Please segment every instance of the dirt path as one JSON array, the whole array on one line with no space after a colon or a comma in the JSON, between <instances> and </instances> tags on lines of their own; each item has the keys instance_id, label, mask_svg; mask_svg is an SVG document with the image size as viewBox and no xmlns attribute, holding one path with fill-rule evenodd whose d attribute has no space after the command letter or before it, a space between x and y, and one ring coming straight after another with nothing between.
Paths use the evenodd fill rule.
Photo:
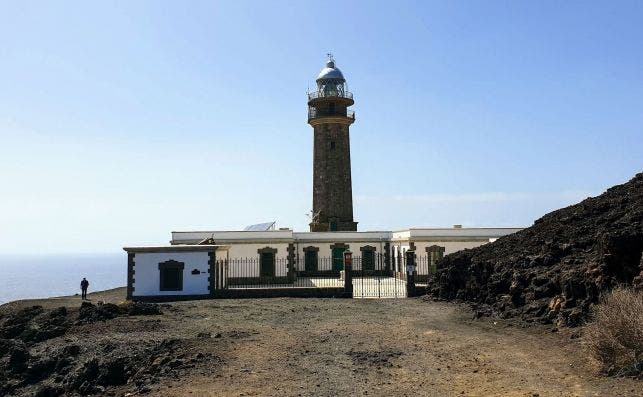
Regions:
<instances>
[{"instance_id":1,"label":"dirt path","mask_svg":"<svg viewBox=\"0 0 643 397\"><path fill-rule=\"evenodd\" d=\"M196 349L215 354L222 359L219 363L206 368L198 366L176 379L164 378L152 388L150 395L167 396L250 396L254 395L321 396L353 395L502 396L639 396L642 384L632 379L613 379L594 376L581 351L579 339L570 339L570 332L556 333L545 327L522 328L508 322L496 320L474 320L467 309L457 305L412 299L364 300L311 299L264 299L260 300L227 300L172 303L173 308L160 317L160 323L134 334L136 318L128 318L100 328L98 336L122 340L127 336L149 339L171 337L192 340ZM195 337L202 332L211 333L212 337Z\"/></svg>"},{"instance_id":2,"label":"dirt path","mask_svg":"<svg viewBox=\"0 0 643 397\"><path fill-rule=\"evenodd\" d=\"M214 378L208 376L192 378L190 390L197 395L372 395L416 395L441 396L456 395L479 396L497 395L518 396L577 396L638 395L641 385L635 381L595 378L587 367L577 342L544 328L520 329L503 322L473 320L466 310L450 304L423 301L418 299L390 300L276 300L241 302L244 307L236 311L239 302L216 302L203 310L213 311L226 327L242 327L251 333L251 337L240 341L226 354L227 364L220 377Z\"/></svg>"}]
</instances>

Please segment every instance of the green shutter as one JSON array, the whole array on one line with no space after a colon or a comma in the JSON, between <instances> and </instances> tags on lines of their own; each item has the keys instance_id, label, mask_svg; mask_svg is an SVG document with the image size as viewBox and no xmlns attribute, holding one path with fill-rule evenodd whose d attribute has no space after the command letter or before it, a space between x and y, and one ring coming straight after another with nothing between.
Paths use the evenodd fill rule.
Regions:
<instances>
[{"instance_id":1,"label":"green shutter","mask_svg":"<svg viewBox=\"0 0 643 397\"><path fill-rule=\"evenodd\" d=\"M362 270L375 270L374 251L372 250L365 250L364 252L363 250L362 265Z\"/></svg>"},{"instance_id":2,"label":"green shutter","mask_svg":"<svg viewBox=\"0 0 643 397\"><path fill-rule=\"evenodd\" d=\"M275 277L275 257L274 253L268 252L262 252L260 258L260 277Z\"/></svg>"},{"instance_id":3,"label":"green shutter","mask_svg":"<svg viewBox=\"0 0 643 397\"><path fill-rule=\"evenodd\" d=\"M315 251L310 250L305 252L305 271L308 272L313 272L317 271L318 267L318 256L316 251Z\"/></svg>"},{"instance_id":4,"label":"green shutter","mask_svg":"<svg viewBox=\"0 0 643 397\"><path fill-rule=\"evenodd\" d=\"M335 271L339 271L344 270L344 254L345 248L335 248L332 250L333 266L333 270Z\"/></svg>"}]
</instances>

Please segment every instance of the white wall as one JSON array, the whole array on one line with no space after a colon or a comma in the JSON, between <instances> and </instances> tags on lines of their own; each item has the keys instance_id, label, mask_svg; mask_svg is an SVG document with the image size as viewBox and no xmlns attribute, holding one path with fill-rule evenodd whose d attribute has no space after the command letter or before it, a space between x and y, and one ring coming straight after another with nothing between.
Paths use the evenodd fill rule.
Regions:
<instances>
[{"instance_id":1,"label":"white wall","mask_svg":"<svg viewBox=\"0 0 643 397\"><path fill-rule=\"evenodd\" d=\"M318 271L328 270L332 270L332 252L331 245L335 244L334 242L324 241L311 241L310 240L302 242L301 241L296 244L296 250L299 259L297 262L297 270L305 270L305 255L304 248L311 246L319 248L318 255ZM354 257L361 257L363 252L359 251L361 247L372 246L376 248L374 252L384 254L384 246L387 240L377 241L342 241L338 239L336 243L343 243L347 245L352 252ZM360 262L354 262L354 270L360 270Z\"/></svg>"},{"instance_id":2,"label":"white wall","mask_svg":"<svg viewBox=\"0 0 643 397\"><path fill-rule=\"evenodd\" d=\"M391 244L392 256L391 263L392 261L392 267L394 271L402 271L402 272L406 271L404 267L404 257L405 253L410 247L408 242L403 242L399 241Z\"/></svg>"},{"instance_id":3,"label":"white wall","mask_svg":"<svg viewBox=\"0 0 643 397\"><path fill-rule=\"evenodd\" d=\"M233 243L229 245L229 259L238 258L252 258L259 259L259 255L258 250L266 247L270 248L277 249L276 259L287 258L288 254L288 243L283 243Z\"/></svg>"},{"instance_id":4,"label":"white wall","mask_svg":"<svg viewBox=\"0 0 643 397\"><path fill-rule=\"evenodd\" d=\"M498 237L518 231L518 228L445 228L423 229L418 228L393 232L385 231L363 232L294 232L290 230L249 232L245 231L216 231L172 232L173 243L185 243L199 241L208 237L213 237L217 244L224 244L230 246L228 256L230 260L229 277L259 277L259 258L258 249L268 247L277 249L275 276L287 276L287 269L288 243L294 243L296 250L296 265L298 270L304 270L304 247L313 246L319 248L318 254L319 262L318 270L332 270L332 255L331 244L343 242L348 245L354 256L361 256L360 248L367 245L376 246L376 253L383 253L383 246L388 241L401 252L408 250L410 241L414 241L418 257L423 257L427 255L425 248L432 245L445 246L445 255L464 249L476 247ZM239 264L235 266L234 260L249 258L253 263ZM359 268L359 262L355 262L355 268Z\"/></svg>"},{"instance_id":5,"label":"white wall","mask_svg":"<svg viewBox=\"0 0 643 397\"><path fill-rule=\"evenodd\" d=\"M431 237L436 238L456 239L460 238L464 239L471 238L497 238L520 231L522 228L412 228L407 231L395 232L392 234L394 239L398 237L404 238L407 233L410 238L415 239L429 240Z\"/></svg>"},{"instance_id":6,"label":"white wall","mask_svg":"<svg viewBox=\"0 0 643 397\"><path fill-rule=\"evenodd\" d=\"M184 252L135 253L134 262L134 287L133 296L176 295L204 295L209 294L208 283L209 256L208 252L203 251L197 252ZM185 264L183 272L183 291L160 291L160 272L158 267L159 263L164 262L170 260L174 260ZM201 273L197 275L190 274L194 269L198 269Z\"/></svg>"},{"instance_id":7,"label":"white wall","mask_svg":"<svg viewBox=\"0 0 643 397\"><path fill-rule=\"evenodd\" d=\"M312 241L316 242L325 241L364 241L389 240L391 237L391 232L385 231L371 231L363 232L345 231L343 232L293 232L293 239L297 242L303 243Z\"/></svg>"},{"instance_id":8,"label":"white wall","mask_svg":"<svg viewBox=\"0 0 643 397\"><path fill-rule=\"evenodd\" d=\"M417 270L418 274L428 274L429 272L428 260L424 260L429 256L425 248L435 245L445 248L444 255L447 255L461 250L473 248L489 243L488 239L483 241L414 241L416 256L418 258L417 265ZM397 241L392 243L393 251L393 262L395 265L398 252L403 256L406 251L411 247L408 241Z\"/></svg>"},{"instance_id":9,"label":"white wall","mask_svg":"<svg viewBox=\"0 0 643 397\"><path fill-rule=\"evenodd\" d=\"M260 267L259 263L260 255L257 250L268 247L278 250L275 256L276 261L275 272L275 277L283 277L287 276L287 271L288 243L277 243L273 244L265 243L233 243L229 245L228 256L229 254L228 277L260 277Z\"/></svg>"},{"instance_id":10,"label":"white wall","mask_svg":"<svg viewBox=\"0 0 643 397\"><path fill-rule=\"evenodd\" d=\"M250 260L240 260L232 258L228 264L228 277L235 278L261 277L260 268L260 262L259 258L253 258ZM288 269L286 260L275 260L275 277L286 277Z\"/></svg>"},{"instance_id":11,"label":"white wall","mask_svg":"<svg viewBox=\"0 0 643 397\"><path fill-rule=\"evenodd\" d=\"M464 249L468 249L477 247L488 243L488 239L487 241L423 241L419 242L419 241L414 242L416 254L418 256L423 256L427 255L426 248L427 247L435 245L440 246L445 248L444 256Z\"/></svg>"}]
</instances>

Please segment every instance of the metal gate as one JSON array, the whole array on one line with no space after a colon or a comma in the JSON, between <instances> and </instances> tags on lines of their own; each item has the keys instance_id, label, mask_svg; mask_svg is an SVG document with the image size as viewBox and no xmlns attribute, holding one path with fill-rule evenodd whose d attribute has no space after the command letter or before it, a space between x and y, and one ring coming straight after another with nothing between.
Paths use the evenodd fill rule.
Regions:
<instances>
[{"instance_id":1,"label":"metal gate","mask_svg":"<svg viewBox=\"0 0 643 397\"><path fill-rule=\"evenodd\" d=\"M357 257L353 257L352 276L353 298L403 298L407 297L407 279L404 262L403 258L393 258L389 261L386 261L385 255L371 251L362 251L362 256Z\"/></svg>"}]
</instances>

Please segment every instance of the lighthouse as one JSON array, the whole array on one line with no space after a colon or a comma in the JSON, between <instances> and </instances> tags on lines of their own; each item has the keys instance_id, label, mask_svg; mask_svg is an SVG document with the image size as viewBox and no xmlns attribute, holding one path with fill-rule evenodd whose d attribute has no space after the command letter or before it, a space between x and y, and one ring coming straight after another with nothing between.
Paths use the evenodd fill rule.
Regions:
<instances>
[{"instance_id":1,"label":"lighthouse","mask_svg":"<svg viewBox=\"0 0 643 397\"><path fill-rule=\"evenodd\" d=\"M316 79L317 90L308 93L308 123L313 127L314 141L313 174L313 207L310 232L337 231L357 231L357 225L353 217L349 127L355 120L355 112L348 108L354 104L353 95L347 90L346 81L341 71L336 65L332 55L328 53L328 60Z\"/></svg>"}]
</instances>

